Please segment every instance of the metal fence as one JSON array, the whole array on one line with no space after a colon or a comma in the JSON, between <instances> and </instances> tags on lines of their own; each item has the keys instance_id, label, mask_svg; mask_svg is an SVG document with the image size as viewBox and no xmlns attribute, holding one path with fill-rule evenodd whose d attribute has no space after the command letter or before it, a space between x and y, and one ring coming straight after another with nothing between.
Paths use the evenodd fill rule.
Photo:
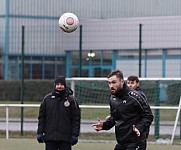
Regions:
<instances>
[{"instance_id":1,"label":"metal fence","mask_svg":"<svg viewBox=\"0 0 181 150\"><path fill-rule=\"evenodd\" d=\"M10 108L15 107L16 109L21 108L39 108L40 105L36 104L0 104L0 107L5 108L5 121L6 139L9 139L9 131L12 130L17 130L21 132L23 132L27 130L30 130L35 132L37 128L37 118L34 118L34 120L31 120L31 125L30 122L26 124L25 123L27 118L15 118L18 120L16 120L20 126L21 127L19 130L17 128L15 129L9 128L10 122L13 126L12 118L9 117L10 114L9 111ZM150 129L150 135L154 135L156 137L154 138L158 138L162 135L167 135L170 140L171 144L173 143L175 136L180 136L181 138L181 135L179 135L179 122L178 124L179 111L177 111L177 114L175 114L176 118L172 121L166 121L160 120L157 122L154 121ZM95 118L89 119L89 120L82 118L81 123L82 123L81 128L81 133L95 132L93 131L95 130L91 129L91 124L96 122ZM181 106L176 107L170 106L151 106L152 111L155 112L155 110L161 111L163 110L167 110L171 112L172 110L179 110ZM98 116L102 109L109 109L109 106L93 105L80 105L80 108L83 109L99 109L99 111ZM24 129L25 124L27 126L29 126L27 125L34 127L34 129ZM114 132L114 130L109 131L112 132ZM161 133L156 133L159 131ZM88 114L86 115L90 115L92 114ZM13 125L17 125L17 122L16 124ZM3 122L3 120L0 121ZM2 125L1 128L3 128Z\"/></svg>"}]
</instances>

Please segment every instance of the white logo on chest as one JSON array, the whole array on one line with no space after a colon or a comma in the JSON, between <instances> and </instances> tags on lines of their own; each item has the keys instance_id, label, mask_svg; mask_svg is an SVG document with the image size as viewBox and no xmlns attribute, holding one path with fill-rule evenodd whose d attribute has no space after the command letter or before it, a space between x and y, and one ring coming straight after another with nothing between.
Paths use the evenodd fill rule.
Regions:
<instances>
[{"instance_id":1,"label":"white logo on chest","mask_svg":"<svg viewBox=\"0 0 181 150\"><path fill-rule=\"evenodd\" d=\"M114 102L116 99L117 98L113 98Z\"/></svg>"},{"instance_id":2,"label":"white logo on chest","mask_svg":"<svg viewBox=\"0 0 181 150\"><path fill-rule=\"evenodd\" d=\"M65 108L66 107L70 106L70 103L67 99L64 103Z\"/></svg>"},{"instance_id":3,"label":"white logo on chest","mask_svg":"<svg viewBox=\"0 0 181 150\"><path fill-rule=\"evenodd\" d=\"M126 100L123 100L123 104L126 104Z\"/></svg>"}]
</instances>

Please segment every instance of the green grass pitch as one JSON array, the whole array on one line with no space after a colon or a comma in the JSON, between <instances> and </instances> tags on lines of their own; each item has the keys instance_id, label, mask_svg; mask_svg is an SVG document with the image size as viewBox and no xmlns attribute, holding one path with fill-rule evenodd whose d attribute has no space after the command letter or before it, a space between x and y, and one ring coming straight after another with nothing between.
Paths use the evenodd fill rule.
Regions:
<instances>
[{"instance_id":1,"label":"green grass pitch","mask_svg":"<svg viewBox=\"0 0 181 150\"><path fill-rule=\"evenodd\" d=\"M39 144L36 140L28 139L10 139L8 140L4 139L0 139L0 150L44 150L44 144ZM73 146L73 150L93 150L91 149L98 150L113 150L115 143L93 143L79 142L77 145ZM147 150L162 150L160 149L169 150L179 150L181 149L181 145L151 145L149 144L147 148Z\"/></svg>"}]
</instances>

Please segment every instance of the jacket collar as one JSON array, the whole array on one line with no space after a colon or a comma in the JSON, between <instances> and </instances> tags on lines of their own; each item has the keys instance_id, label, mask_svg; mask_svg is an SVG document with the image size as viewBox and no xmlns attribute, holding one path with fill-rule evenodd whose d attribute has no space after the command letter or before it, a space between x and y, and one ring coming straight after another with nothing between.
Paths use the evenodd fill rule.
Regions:
<instances>
[{"instance_id":1,"label":"jacket collar","mask_svg":"<svg viewBox=\"0 0 181 150\"><path fill-rule=\"evenodd\" d=\"M124 82L123 87L119 92L115 94L116 97L123 98L126 94L127 96L127 94L130 90L128 86L127 86Z\"/></svg>"}]
</instances>

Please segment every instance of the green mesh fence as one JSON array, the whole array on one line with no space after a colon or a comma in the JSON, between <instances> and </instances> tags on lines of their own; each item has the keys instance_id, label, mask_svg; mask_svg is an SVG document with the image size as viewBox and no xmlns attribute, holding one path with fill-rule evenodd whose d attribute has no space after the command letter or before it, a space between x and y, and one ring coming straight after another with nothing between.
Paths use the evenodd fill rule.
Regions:
<instances>
[{"instance_id":1,"label":"green mesh fence","mask_svg":"<svg viewBox=\"0 0 181 150\"><path fill-rule=\"evenodd\" d=\"M180 98L181 88L181 79L151 79L147 78L149 79L140 79L140 86L142 90L146 95L149 103L151 105L158 105L156 106L162 105L177 106ZM105 104L107 105L109 102L109 98L110 92L108 87L106 78L82 78L84 79L76 78L71 78L67 79L67 86L71 88L74 92L74 94L77 98L80 104ZM52 91L53 87L53 80L25 80L24 93L24 100L27 101L41 101L46 94ZM20 96L21 90L20 85L20 81L7 81L1 80L0 83L0 91L1 89L0 101L16 101L20 100Z\"/></svg>"},{"instance_id":2,"label":"green mesh fence","mask_svg":"<svg viewBox=\"0 0 181 150\"><path fill-rule=\"evenodd\" d=\"M181 87L181 79L160 79L151 79L147 78L149 79L140 79L140 86L142 90L146 95L149 103L151 104L149 105L178 105L179 99L180 99ZM74 89L75 95L80 102L84 104L107 104L109 101L109 96L110 94L106 79L105 80L94 79L90 79L90 81L87 77L87 79L76 79L75 81L71 79L67 81L70 87L71 87L71 81L74 81Z\"/></svg>"}]
</instances>

